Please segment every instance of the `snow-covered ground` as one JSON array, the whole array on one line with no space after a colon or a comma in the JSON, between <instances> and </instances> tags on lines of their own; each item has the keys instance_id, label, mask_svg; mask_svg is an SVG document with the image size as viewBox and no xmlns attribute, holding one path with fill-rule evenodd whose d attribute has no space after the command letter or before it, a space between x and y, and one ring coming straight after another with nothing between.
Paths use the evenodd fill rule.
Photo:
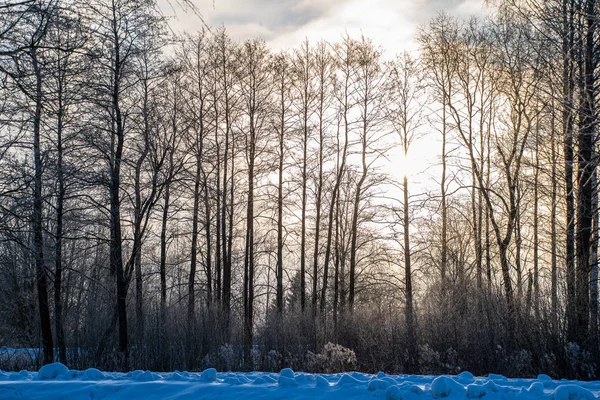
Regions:
<instances>
[{"instance_id":1,"label":"snow-covered ground","mask_svg":"<svg viewBox=\"0 0 600 400\"><path fill-rule=\"evenodd\" d=\"M287 368L278 373L251 372L247 373L218 373L213 368L200 373L177 372L159 373L147 371L137 371L126 373L108 373L93 369L83 371L69 370L62 364L56 363L42 367L39 372L0 372L0 399L114 399L125 400L142 399L146 400L213 399L241 400L252 399L375 399L398 400L444 398L449 400L470 398L497 399L518 399L591 400L600 398L600 381L586 382L560 380L553 380L542 374L536 379L508 379L502 376L491 374L487 377L475 377L467 371L455 376L424 376L351 373L337 374L314 374L296 373Z\"/></svg>"}]
</instances>

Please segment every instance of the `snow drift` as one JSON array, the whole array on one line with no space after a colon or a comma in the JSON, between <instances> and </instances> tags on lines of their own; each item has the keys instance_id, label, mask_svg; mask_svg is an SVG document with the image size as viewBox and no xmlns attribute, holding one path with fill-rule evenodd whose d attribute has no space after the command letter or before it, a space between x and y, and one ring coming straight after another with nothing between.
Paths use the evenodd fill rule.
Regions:
<instances>
[{"instance_id":1,"label":"snow drift","mask_svg":"<svg viewBox=\"0 0 600 400\"><path fill-rule=\"evenodd\" d=\"M148 371L134 371L127 373L110 373L92 369L82 371L70 370L59 362L42 367L39 372L10 372L0 371L0 399L109 399L120 400L143 399L170 399L174 400L210 398L238 400L242 398L271 400L280 399L381 399L390 400L445 399L449 400L466 399L506 400L510 399L531 400L537 399L560 400L595 400L600 398L600 381L585 382L560 380L552 380L546 375L541 375L536 379L509 379L499 375L491 374L487 377L475 377L467 371L455 376L388 375L381 372L376 375L355 372L339 374L315 374L297 373L288 368L278 373L252 372L246 373L218 372L212 368L199 373L178 372L160 373Z\"/></svg>"}]
</instances>

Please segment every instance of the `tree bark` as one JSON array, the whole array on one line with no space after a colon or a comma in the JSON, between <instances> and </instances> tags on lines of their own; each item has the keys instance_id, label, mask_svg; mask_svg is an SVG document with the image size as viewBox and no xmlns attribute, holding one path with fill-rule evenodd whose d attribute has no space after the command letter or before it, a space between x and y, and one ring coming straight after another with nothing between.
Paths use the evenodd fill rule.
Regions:
<instances>
[{"instance_id":1,"label":"tree bark","mask_svg":"<svg viewBox=\"0 0 600 400\"><path fill-rule=\"evenodd\" d=\"M54 353L47 286L47 273L44 259L43 246L43 208L42 185L42 173L40 141L42 118L42 73L38 61L37 48L33 47L30 51L35 77L35 111L33 121L33 150L34 172L34 193L32 218L33 240L33 250L35 262L37 294L38 294L38 308L42 340L42 344L44 351L44 364L52 363L54 360Z\"/></svg>"}]
</instances>

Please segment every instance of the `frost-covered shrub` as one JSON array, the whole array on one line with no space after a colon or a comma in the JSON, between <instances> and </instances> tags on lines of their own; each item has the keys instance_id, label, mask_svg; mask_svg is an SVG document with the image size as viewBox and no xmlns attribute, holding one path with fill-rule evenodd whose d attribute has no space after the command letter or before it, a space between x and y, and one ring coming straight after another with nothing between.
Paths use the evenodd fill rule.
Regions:
<instances>
[{"instance_id":1,"label":"frost-covered shrub","mask_svg":"<svg viewBox=\"0 0 600 400\"><path fill-rule=\"evenodd\" d=\"M261 352L258 346L253 346L251 351L252 365L252 369L255 370L260 370L261 368Z\"/></svg>"},{"instance_id":2,"label":"frost-covered shrub","mask_svg":"<svg viewBox=\"0 0 600 400\"><path fill-rule=\"evenodd\" d=\"M0 348L0 369L18 371L24 369L36 369L39 367L39 363L42 358L42 350L35 348L9 348L4 346Z\"/></svg>"},{"instance_id":3,"label":"frost-covered shrub","mask_svg":"<svg viewBox=\"0 0 600 400\"><path fill-rule=\"evenodd\" d=\"M573 369L576 376L581 379L593 379L595 373L596 365L594 361L590 352L581 349L579 345L575 343L568 343L567 348L567 356L572 369Z\"/></svg>"},{"instance_id":4,"label":"frost-covered shrub","mask_svg":"<svg viewBox=\"0 0 600 400\"><path fill-rule=\"evenodd\" d=\"M436 374L441 364L440 360L440 356L439 352L435 351L429 344L419 345L419 362L422 374Z\"/></svg>"},{"instance_id":5,"label":"frost-covered shrub","mask_svg":"<svg viewBox=\"0 0 600 400\"><path fill-rule=\"evenodd\" d=\"M514 374L518 376L533 376L532 357L531 352L524 349L511 352L508 358L508 365L510 365Z\"/></svg>"},{"instance_id":6,"label":"frost-covered shrub","mask_svg":"<svg viewBox=\"0 0 600 400\"><path fill-rule=\"evenodd\" d=\"M458 359L459 357L458 352L454 348L450 347L444 352L443 362L444 360L443 367L443 373L456 374L460 373L461 369Z\"/></svg>"},{"instance_id":7,"label":"frost-covered shrub","mask_svg":"<svg viewBox=\"0 0 600 400\"><path fill-rule=\"evenodd\" d=\"M419 361L421 370L420 372L424 374L439 374L443 373L448 374L458 374L461 370L458 361L458 352L451 347L447 349L441 354L433 349L429 344L419 345Z\"/></svg>"},{"instance_id":8,"label":"frost-covered shrub","mask_svg":"<svg viewBox=\"0 0 600 400\"><path fill-rule=\"evenodd\" d=\"M225 370L229 371L233 370L237 360L235 349L231 344L225 344L219 348L218 356L221 363Z\"/></svg>"},{"instance_id":9,"label":"frost-covered shrub","mask_svg":"<svg viewBox=\"0 0 600 400\"><path fill-rule=\"evenodd\" d=\"M309 368L316 371L320 371L328 373L339 372L343 372L355 370L357 366L357 360L355 352L353 350L346 348L341 345L328 342L320 353L316 354L309 351L307 355L307 363Z\"/></svg>"},{"instance_id":10,"label":"frost-covered shrub","mask_svg":"<svg viewBox=\"0 0 600 400\"><path fill-rule=\"evenodd\" d=\"M265 363L266 361L266 370L271 371L277 371L281 366L282 359L282 355L278 352L275 350L271 350L267 353Z\"/></svg>"}]
</instances>

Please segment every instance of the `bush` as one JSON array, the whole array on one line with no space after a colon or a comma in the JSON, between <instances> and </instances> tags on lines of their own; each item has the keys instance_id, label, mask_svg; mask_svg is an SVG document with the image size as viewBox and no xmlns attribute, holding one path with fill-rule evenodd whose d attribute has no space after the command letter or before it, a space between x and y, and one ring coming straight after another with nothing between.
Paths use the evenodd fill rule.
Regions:
<instances>
[{"instance_id":1,"label":"bush","mask_svg":"<svg viewBox=\"0 0 600 400\"><path fill-rule=\"evenodd\" d=\"M311 352L308 352L308 363L311 368L316 371L328 373L339 372L344 372L356 370L357 366L357 360L355 352L338 344L329 342L324 345L322 352L315 354Z\"/></svg>"}]
</instances>

